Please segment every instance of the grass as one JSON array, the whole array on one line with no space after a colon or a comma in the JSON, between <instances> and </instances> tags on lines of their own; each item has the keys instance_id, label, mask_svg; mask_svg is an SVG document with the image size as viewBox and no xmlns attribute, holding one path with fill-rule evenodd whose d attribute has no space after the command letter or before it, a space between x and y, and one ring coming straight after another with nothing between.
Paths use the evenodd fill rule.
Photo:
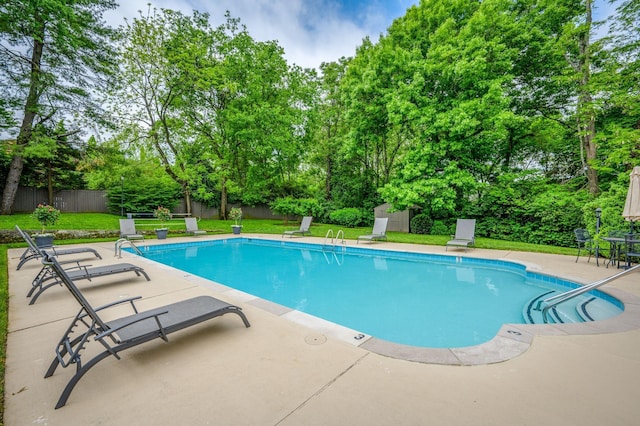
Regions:
<instances>
[{"instance_id":1,"label":"grass","mask_svg":"<svg viewBox=\"0 0 640 426\"><path fill-rule=\"evenodd\" d=\"M119 230L119 216L100 213L63 213L55 226L49 227L46 230ZM0 377L4 377L8 315L8 271L7 248L25 247L24 242L14 244L0 244ZM576 255L576 249L483 238L477 238L476 243L477 248L571 255ZM259 220L246 219L242 221L243 232L281 235L284 230L298 229L299 224L290 222L285 224L282 220L263 219ZM425 235L394 232L388 232L388 241L393 242L443 246L450 239L450 235ZM16 225L29 232L37 232L41 230L40 224L28 214L16 214L7 216L0 216L0 229L11 230ZM324 237L330 229L336 234L338 229L342 229L346 240L355 240L358 236L370 233L371 227L350 228L341 228L337 225L314 223L310 229L313 236ZM137 220L138 230L151 231L155 228L168 227L172 236L183 236L185 228L184 221L180 219L163 222L153 219ZM235 224L232 220L201 219L198 224L199 229L214 233L231 233L231 225ZM101 237L101 239L83 239L56 241L56 243L78 243L115 240ZM4 414L4 381L0 379L0 425Z\"/></svg>"},{"instance_id":2,"label":"grass","mask_svg":"<svg viewBox=\"0 0 640 426\"><path fill-rule=\"evenodd\" d=\"M51 230L119 230L119 216L100 213L63 213L56 225L46 229ZM477 238L476 247L480 248L571 255L576 254L576 249L484 238ZM244 233L257 233L281 235L284 230L296 229L299 224L290 222L286 223L278 219L244 219L242 223ZM397 242L428 245L444 245L450 239L450 235L430 235L412 234L397 232L388 232L388 238L389 242ZM371 232L371 227L347 228L341 228L337 225L325 224L314 222L311 228L312 236L324 237L331 228L335 234L340 229L344 230L345 239L354 240L360 235L367 234ZM0 229L12 229L16 224L26 231L37 232L41 228L38 222L28 214L16 214L8 216L0 216ZM183 219L175 219L164 223L154 219L136 220L138 230L148 232L160 227L168 227L171 232L170 236L184 235L185 226ZM212 233L231 233L231 225L235 224L232 220L201 219L198 224L199 228ZM85 242L81 240L73 240L72 243Z\"/></svg>"}]
</instances>

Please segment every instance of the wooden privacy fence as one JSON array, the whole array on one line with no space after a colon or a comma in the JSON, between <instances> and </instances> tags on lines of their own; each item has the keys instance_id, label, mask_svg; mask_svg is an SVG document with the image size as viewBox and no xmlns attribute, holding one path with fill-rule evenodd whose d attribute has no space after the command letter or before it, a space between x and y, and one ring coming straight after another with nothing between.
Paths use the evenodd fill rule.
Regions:
<instances>
[{"instance_id":1,"label":"wooden privacy fence","mask_svg":"<svg viewBox=\"0 0 640 426\"><path fill-rule=\"evenodd\" d=\"M53 206L63 212L71 212L75 213L86 212L108 213L106 191L86 190L62 190L54 193L54 201ZM48 204L48 194L46 189L38 189L30 187L19 187L14 202L12 210L13 213L19 213L32 212L38 204Z\"/></svg>"},{"instance_id":2,"label":"wooden privacy fence","mask_svg":"<svg viewBox=\"0 0 640 426\"><path fill-rule=\"evenodd\" d=\"M91 212L100 213L108 213L107 198L107 192L100 190L61 190L54 193L54 207L62 212L77 213ZM48 203L47 189L38 189L31 187L19 187L12 209L12 213L30 213L40 204ZM270 219L281 219L281 215L274 215L268 206L258 206L252 207L242 206L243 218ZM198 201L191 201L191 216L203 218L218 218L219 208L209 207ZM171 212L176 213L186 213L186 202L182 199ZM238 205L228 205L229 209L233 207L242 207Z\"/></svg>"}]
</instances>

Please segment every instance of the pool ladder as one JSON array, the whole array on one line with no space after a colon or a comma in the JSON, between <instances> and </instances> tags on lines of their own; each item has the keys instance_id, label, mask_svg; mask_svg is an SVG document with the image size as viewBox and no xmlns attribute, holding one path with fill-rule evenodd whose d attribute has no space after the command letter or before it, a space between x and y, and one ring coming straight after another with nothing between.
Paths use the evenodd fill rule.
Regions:
<instances>
[{"instance_id":1,"label":"pool ladder","mask_svg":"<svg viewBox=\"0 0 640 426\"><path fill-rule=\"evenodd\" d=\"M336 235L334 239L333 229L329 229L326 234L324 242L322 247L324 252L325 248L330 248L335 251L336 244L340 241L344 249L346 242L344 238L344 233L342 229L338 230ZM330 244L326 244L329 239L330 237Z\"/></svg>"},{"instance_id":2,"label":"pool ladder","mask_svg":"<svg viewBox=\"0 0 640 426\"><path fill-rule=\"evenodd\" d=\"M335 260L338 266L341 266L344 260L344 254L346 247L346 242L344 238L344 231L339 229L334 239L333 230L329 229L325 237L324 243L322 247L322 252L328 264L330 264ZM336 252L336 244L340 241L342 245L341 258L339 258ZM327 254L328 250L333 254L332 258L329 258ZM328 243L330 237L330 243Z\"/></svg>"},{"instance_id":3,"label":"pool ladder","mask_svg":"<svg viewBox=\"0 0 640 426\"><path fill-rule=\"evenodd\" d=\"M137 246L131 241L125 238L120 238L122 239L117 240L115 244L115 252L114 256L121 258L122 245L126 243L128 243L138 255L142 256L143 254Z\"/></svg>"}]
</instances>

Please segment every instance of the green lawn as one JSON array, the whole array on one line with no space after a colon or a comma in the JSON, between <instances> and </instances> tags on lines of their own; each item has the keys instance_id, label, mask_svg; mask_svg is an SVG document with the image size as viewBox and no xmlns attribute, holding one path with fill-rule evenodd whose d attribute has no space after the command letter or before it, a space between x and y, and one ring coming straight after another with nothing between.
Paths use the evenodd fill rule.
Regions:
<instances>
[{"instance_id":1,"label":"green lawn","mask_svg":"<svg viewBox=\"0 0 640 426\"><path fill-rule=\"evenodd\" d=\"M97 213L63 213L56 225L46 229L53 230L119 230L119 216ZM0 244L0 305L0 377L4 377L5 353L7 329L8 287L7 248L27 246L23 242L12 244ZM475 243L478 248L536 252L556 254L575 255L576 249L483 238L478 238ZM281 235L284 230L296 229L300 226L294 222L285 223L281 220L246 220L242 220L243 232ZM445 245L451 236L446 235L424 235L390 232L387 239L392 242L432 245ZM0 229L13 229L16 224L26 231L35 232L40 230L40 224L28 214L16 214L8 216L0 216ZM371 233L371 228L341 228L335 225L314 223L310 229L313 236L324 237L331 228L335 234L340 229L344 229L345 239L354 240L360 235ZM184 221L178 219L164 223L154 220L139 221L142 225L137 229L150 231L157 227L168 227L172 232L169 237L184 235ZM235 222L210 219L201 219L198 224L200 229L213 233L231 233L231 226ZM4 398L4 382L0 379L0 420L3 416ZM92 240L73 240L57 241L57 243L76 243L93 241Z\"/></svg>"},{"instance_id":2,"label":"green lawn","mask_svg":"<svg viewBox=\"0 0 640 426\"><path fill-rule=\"evenodd\" d=\"M56 225L46 229L53 230L119 230L119 216L99 213L63 213ZM576 254L576 249L483 238L477 238L476 247L481 248L506 250L539 252L557 254ZM285 223L281 220L267 219L256 220L246 219L242 221L243 232L247 233L282 234L283 230L296 229L299 225L293 222ZM425 235L390 232L387 239L392 242L397 242L432 245L444 245L450 239L450 235ZM28 214L17 214L8 216L0 216L0 229L12 229L16 224L25 230L35 232L40 229L39 223ZM349 228L341 228L337 225L314 223L311 228L312 235L323 238L331 228L335 234L339 229L343 229L346 239L355 239L360 235L367 234L371 232L371 227ZM158 227L168 227L172 232L170 236L184 235L184 220L176 219L163 223L152 219L150 220L137 220L137 229L143 231L150 231ZM234 222L230 220L201 219L198 224L199 228L214 233L231 233L231 226ZM66 242L84 242L75 240Z\"/></svg>"}]
</instances>

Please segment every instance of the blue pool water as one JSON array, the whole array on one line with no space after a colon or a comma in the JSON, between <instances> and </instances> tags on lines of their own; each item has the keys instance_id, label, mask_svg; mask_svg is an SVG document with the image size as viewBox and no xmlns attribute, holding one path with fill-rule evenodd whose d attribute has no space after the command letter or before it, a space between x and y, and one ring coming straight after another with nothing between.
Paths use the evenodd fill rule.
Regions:
<instances>
[{"instance_id":1,"label":"blue pool water","mask_svg":"<svg viewBox=\"0 0 640 426\"><path fill-rule=\"evenodd\" d=\"M391 342L422 347L459 347L480 344L492 339L504 323L523 323L522 310L528 301L548 289L572 289L576 284L552 277L527 272L522 265L509 262L451 256L384 251L346 246L346 251L323 251L321 245L240 238L144 247L145 257L271 301Z\"/></svg>"}]
</instances>

